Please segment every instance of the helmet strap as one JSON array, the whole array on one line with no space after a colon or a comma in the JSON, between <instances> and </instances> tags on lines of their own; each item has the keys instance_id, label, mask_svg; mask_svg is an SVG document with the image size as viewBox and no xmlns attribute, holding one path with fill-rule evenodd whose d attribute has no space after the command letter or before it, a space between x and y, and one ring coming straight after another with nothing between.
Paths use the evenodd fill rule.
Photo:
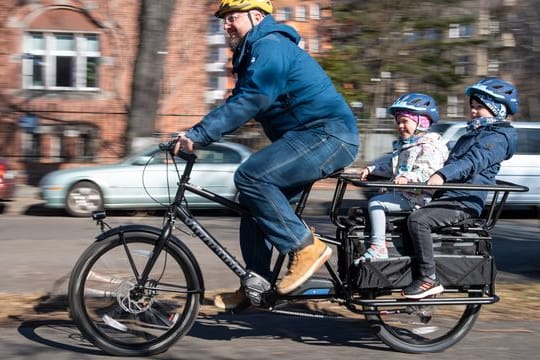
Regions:
<instances>
[{"instance_id":1,"label":"helmet strap","mask_svg":"<svg viewBox=\"0 0 540 360\"><path fill-rule=\"evenodd\" d=\"M247 12L248 17L252 27L253 29L256 25L255 22L254 22L251 10ZM258 11L262 18L266 17L265 16L263 12L259 11Z\"/></svg>"},{"instance_id":2,"label":"helmet strap","mask_svg":"<svg viewBox=\"0 0 540 360\"><path fill-rule=\"evenodd\" d=\"M253 30L254 26L255 28L255 26L251 12L252 11L248 11L247 14Z\"/></svg>"}]
</instances>

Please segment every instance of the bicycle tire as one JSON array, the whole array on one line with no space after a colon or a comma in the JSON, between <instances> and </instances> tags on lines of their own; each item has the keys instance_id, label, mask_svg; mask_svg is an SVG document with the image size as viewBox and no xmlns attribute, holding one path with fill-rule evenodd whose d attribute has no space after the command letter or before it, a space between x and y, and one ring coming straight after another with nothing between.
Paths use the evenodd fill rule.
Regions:
<instances>
[{"instance_id":1,"label":"bicycle tire","mask_svg":"<svg viewBox=\"0 0 540 360\"><path fill-rule=\"evenodd\" d=\"M92 244L81 256L73 269L69 284L69 300L71 316L86 339L108 354L124 356L146 356L164 352L190 330L197 317L203 286L197 264L187 249L174 236L167 244L150 274L149 280L143 290L135 288L135 277L120 235L116 233ZM123 232L123 238L139 274L146 263L148 258L159 235L142 231Z\"/></svg>"},{"instance_id":2,"label":"bicycle tire","mask_svg":"<svg viewBox=\"0 0 540 360\"><path fill-rule=\"evenodd\" d=\"M388 309L364 306L364 310L379 310L378 314L365 314L369 327L381 341L394 350L407 353L431 353L443 351L459 342L473 327L478 317L482 305L476 304L463 305L417 306L412 313L390 314L385 314L383 310L392 310Z\"/></svg>"}]
</instances>

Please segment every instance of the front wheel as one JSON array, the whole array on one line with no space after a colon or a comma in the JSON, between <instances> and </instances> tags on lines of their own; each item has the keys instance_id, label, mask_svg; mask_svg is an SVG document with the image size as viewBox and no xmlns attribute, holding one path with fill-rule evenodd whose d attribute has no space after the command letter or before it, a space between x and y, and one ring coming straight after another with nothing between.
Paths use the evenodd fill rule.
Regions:
<instances>
[{"instance_id":1,"label":"front wheel","mask_svg":"<svg viewBox=\"0 0 540 360\"><path fill-rule=\"evenodd\" d=\"M119 234L114 234L103 240L93 243L81 256L72 272L69 287L69 300L71 316L85 337L95 345L109 354L125 356L147 356L165 351L190 330L197 316L202 290L202 284L197 272L198 268L182 248L172 241L166 245L152 269L146 283L140 285L137 280L154 250L154 244L159 235L142 232L126 232L121 239Z\"/></svg>"},{"instance_id":2,"label":"front wheel","mask_svg":"<svg viewBox=\"0 0 540 360\"><path fill-rule=\"evenodd\" d=\"M372 311L365 316L369 326L384 343L395 350L408 353L417 353L440 352L454 345L464 337L474 325L482 305L476 304L464 304L462 305L454 305L410 306L404 309L384 308L364 307L364 310Z\"/></svg>"}]
</instances>

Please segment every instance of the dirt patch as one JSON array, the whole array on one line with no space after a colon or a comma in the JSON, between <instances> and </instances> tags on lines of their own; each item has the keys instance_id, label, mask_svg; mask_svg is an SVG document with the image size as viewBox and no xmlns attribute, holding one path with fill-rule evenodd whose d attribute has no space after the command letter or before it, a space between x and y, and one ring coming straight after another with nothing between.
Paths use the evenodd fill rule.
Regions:
<instances>
[{"instance_id":1,"label":"dirt patch","mask_svg":"<svg viewBox=\"0 0 540 360\"><path fill-rule=\"evenodd\" d=\"M44 293L39 293L19 295L0 293L0 326L13 326L24 321L44 319L69 320L69 311L68 300L65 295L54 296ZM480 315L480 321L493 321L497 320L514 321L540 321L540 307L538 307L538 299L540 299L540 284L533 283L521 284L497 283L497 293L501 300L495 304L483 306ZM314 301L303 307L319 313L336 314L348 317L363 317L362 315L352 314L343 307L336 304L324 301ZM211 304L214 292L208 292L201 308L200 314L204 316L211 316L221 312Z\"/></svg>"}]
</instances>

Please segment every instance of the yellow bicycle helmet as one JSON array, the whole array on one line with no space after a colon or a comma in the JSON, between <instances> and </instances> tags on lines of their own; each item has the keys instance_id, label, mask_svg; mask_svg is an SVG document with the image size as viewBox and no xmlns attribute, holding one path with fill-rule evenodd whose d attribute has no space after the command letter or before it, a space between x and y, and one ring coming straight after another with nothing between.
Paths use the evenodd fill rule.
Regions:
<instances>
[{"instance_id":1,"label":"yellow bicycle helmet","mask_svg":"<svg viewBox=\"0 0 540 360\"><path fill-rule=\"evenodd\" d=\"M219 8L214 15L219 18L222 18L228 13L236 11L247 11L255 9L258 9L270 15L273 11L273 7L270 0L221 0Z\"/></svg>"}]
</instances>

